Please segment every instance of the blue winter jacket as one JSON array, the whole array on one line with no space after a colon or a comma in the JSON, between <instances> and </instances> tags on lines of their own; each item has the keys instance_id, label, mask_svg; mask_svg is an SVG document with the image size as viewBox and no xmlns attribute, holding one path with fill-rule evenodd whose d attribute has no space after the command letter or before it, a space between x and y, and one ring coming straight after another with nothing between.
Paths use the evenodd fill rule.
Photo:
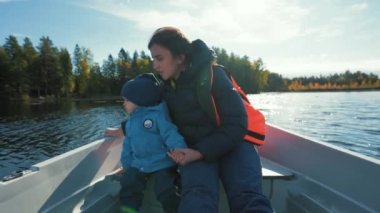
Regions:
<instances>
[{"instance_id":1,"label":"blue winter jacket","mask_svg":"<svg viewBox=\"0 0 380 213\"><path fill-rule=\"evenodd\" d=\"M153 106L136 108L131 114L125 125L125 133L126 133L121 156L121 161L123 168L133 167L138 169L143 172L153 172L161 169L170 167L175 165L175 162L168 157L167 152L170 150L177 148L183 148L187 147L183 137L179 134L176 126L172 122L170 118L166 103L162 101L160 104Z\"/></svg>"}]
</instances>

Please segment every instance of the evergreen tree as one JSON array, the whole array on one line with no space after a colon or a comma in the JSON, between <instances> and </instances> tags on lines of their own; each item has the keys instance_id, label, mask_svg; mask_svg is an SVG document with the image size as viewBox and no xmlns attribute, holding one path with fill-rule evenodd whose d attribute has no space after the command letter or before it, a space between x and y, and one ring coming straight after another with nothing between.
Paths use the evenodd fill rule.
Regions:
<instances>
[{"instance_id":1,"label":"evergreen tree","mask_svg":"<svg viewBox=\"0 0 380 213\"><path fill-rule=\"evenodd\" d=\"M265 91L276 91L274 92L285 91L286 89L286 87L283 79L282 76L276 73L269 73L268 79L268 83L266 89L265 87Z\"/></svg>"},{"instance_id":2,"label":"evergreen tree","mask_svg":"<svg viewBox=\"0 0 380 213\"><path fill-rule=\"evenodd\" d=\"M123 48L119 51L117 63L117 68L119 79L119 85L121 85L128 80L132 78L132 73L131 66L132 60L128 52L126 52Z\"/></svg>"},{"instance_id":3,"label":"evergreen tree","mask_svg":"<svg viewBox=\"0 0 380 213\"><path fill-rule=\"evenodd\" d=\"M98 63L94 63L94 64L95 65L91 66L89 83L88 88L88 92L90 95L109 94L110 94L110 90L108 86L107 87L107 82L103 75L102 74L101 69Z\"/></svg>"},{"instance_id":4,"label":"evergreen tree","mask_svg":"<svg viewBox=\"0 0 380 213\"><path fill-rule=\"evenodd\" d=\"M76 76L79 76L81 72L81 68L80 63L83 59L84 58L82 53L81 49L78 44L76 44L74 50L73 57L74 55L73 59L74 73Z\"/></svg>"},{"instance_id":5,"label":"evergreen tree","mask_svg":"<svg viewBox=\"0 0 380 213\"><path fill-rule=\"evenodd\" d=\"M139 55L137 51L134 51L133 55L131 68L132 72L132 76L134 77L138 75L139 73Z\"/></svg>"},{"instance_id":6,"label":"evergreen tree","mask_svg":"<svg viewBox=\"0 0 380 213\"><path fill-rule=\"evenodd\" d=\"M120 89L120 85L118 82L116 67L116 64L114 60L112 55L111 54L108 56L108 60L104 61L102 68L102 73L103 71L104 76L107 80L107 84L109 88L110 91L115 94L119 93Z\"/></svg>"},{"instance_id":7,"label":"evergreen tree","mask_svg":"<svg viewBox=\"0 0 380 213\"><path fill-rule=\"evenodd\" d=\"M40 77L40 82L38 90L38 95L40 95L40 87L45 95L50 95L59 96L59 92L62 85L62 71L59 65L59 60L57 56L57 51L49 37L41 37L40 42L38 48L40 52L37 65L39 71Z\"/></svg>"},{"instance_id":8,"label":"evergreen tree","mask_svg":"<svg viewBox=\"0 0 380 213\"><path fill-rule=\"evenodd\" d=\"M103 72L105 77L114 81L115 80L117 79L116 65L112 55L111 54L107 57L109 58L103 63Z\"/></svg>"},{"instance_id":9,"label":"evergreen tree","mask_svg":"<svg viewBox=\"0 0 380 213\"><path fill-rule=\"evenodd\" d=\"M217 60L218 64L220 64L224 66L228 67L229 56L228 55L225 49L221 49L216 47L213 47L213 49L215 52L217 56Z\"/></svg>"},{"instance_id":10,"label":"evergreen tree","mask_svg":"<svg viewBox=\"0 0 380 213\"><path fill-rule=\"evenodd\" d=\"M26 87L28 80L27 71L26 73L27 67L27 62L23 57L22 48L19 44L15 36L10 35L6 40L6 42L4 45L4 49L9 59L9 69L6 77L6 81L9 86L7 89L8 96L15 98L19 98L23 95L28 94L28 88Z\"/></svg>"},{"instance_id":11,"label":"evergreen tree","mask_svg":"<svg viewBox=\"0 0 380 213\"><path fill-rule=\"evenodd\" d=\"M38 81L40 81L36 78L39 78L38 73L38 69L37 65L38 61L38 53L30 39L26 37L24 40L23 49L22 48L23 54L23 58L26 60L27 64L27 77L28 81L26 83L25 87L28 88L29 94L31 93L35 96L36 94L32 93L36 91L38 91L37 90L34 85L38 85Z\"/></svg>"},{"instance_id":12,"label":"evergreen tree","mask_svg":"<svg viewBox=\"0 0 380 213\"><path fill-rule=\"evenodd\" d=\"M142 50L140 54L139 65L139 73L144 73L153 72L152 64L151 62L151 58L143 51Z\"/></svg>"},{"instance_id":13,"label":"evergreen tree","mask_svg":"<svg viewBox=\"0 0 380 213\"><path fill-rule=\"evenodd\" d=\"M0 100L4 100L8 98L9 98L10 88L10 86L9 81L10 83L9 75L10 77L9 67L10 61L6 52L4 48L2 47L0 47Z\"/></svg>"},{"instance_id":14,"label":"evergreen tree","mask_svg":"<svg viewBox=\"0 0 380 213\"><path fill-rule=\"evenodd\" d=\"M63 48L59 51L58 55L60 64L62 71L62 86L61 91L64 96L68 97L73 92L75 84L74 81L74 77L72 71L73 67L72 65L69 51L65 48Z\"/></svg>"}]
</instances>

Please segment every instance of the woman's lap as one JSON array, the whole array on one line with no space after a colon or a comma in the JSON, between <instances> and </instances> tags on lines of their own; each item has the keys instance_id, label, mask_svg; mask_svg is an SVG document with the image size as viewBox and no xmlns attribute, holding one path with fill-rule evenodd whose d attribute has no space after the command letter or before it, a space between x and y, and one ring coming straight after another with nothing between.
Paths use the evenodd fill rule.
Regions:
<instances>
[{"instance_id":1,"label":"woman's lap","mask_svg":"<svg viewBox=\"0 0 380 213\"><path fill-rule=\"evenodd\" d=\"M218 212L219 182L219 178L221 179L227 194L229 201L231 212L244 212L256 210L259 212L271 212L269 200L262 195L261 186L261 165L259 157L255 149L252 144L246 142L242 142L231 152L226 155L218 162L213 163L202 161L197 161L180 167L182 190L181 202L179 212Z\"/></svg>"},{"instance_id":2,"label":"woman's lap","mask_svg":"<svg viewBox=\"0 0 380 213\"><path fill-rule=\"evenodd\" d=\"M211 163L203 161L197 161L180 167L181 181L181 200L179 210L178 212L184 213L187 212L218 212L218 196L219 192L218 183L218 167L217 163Z\"/></svg>"},{"instance_id":3,"label":"woman's lap","mask_svg":"<svg viewBox=\"0 0 380 213\"><path fill-rule=\"evenodd\" d=\"M220 163L220 176L228 198L231 212L272 212L271 206L269 201L262 193L262 174L260 158L255 147L250 142L242 142L230 153L223 158Z\"/></svg>"}]
</instances>

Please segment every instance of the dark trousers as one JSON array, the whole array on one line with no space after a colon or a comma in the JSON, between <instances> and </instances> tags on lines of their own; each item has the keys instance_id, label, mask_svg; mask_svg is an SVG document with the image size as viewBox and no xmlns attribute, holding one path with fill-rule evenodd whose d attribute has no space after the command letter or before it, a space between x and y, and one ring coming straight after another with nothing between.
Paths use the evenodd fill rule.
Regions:
<instances>
[{"instance_id":1,"label":"dark trousers","mask_svg":"<svg viewBox=\"0 0 380 213\"><path fill-rule=\"evenodd\" d=\"M154 190L157 200L161 203L164 210L169 213L176 213L179 205L179 197L176 192L177 188L175 184L176 178L177 178L176 167L172 167L167 169L160 170L152 173L146 173L140 172L138 169L130 167L132 168L128 168L121 178L120 181L122 187L119 195L121 204L125 207L133 209L137 211L140 209L144 195L143 192L146 187L146 185L148 178L154 178Z\"/></svg>"},{"instance_id":2,"label":"dark trousers","mask_svg":"<svg viewBox=\"0 0 380 213\"><path fill-rule=\"evenodd\" d=\"M256 212L273 212L270 202L262 193L262 180L261 163L256 150L252 144L247 142L241 142L233 151L227 154L217 162L197 161L180 167L181 181L182 187L181 200L179 208L179 213L190 213L197 212L218 213L219 186L219 179L221 180L225 189L227 196L231 213Z\"/></svg>"}]
</instances>

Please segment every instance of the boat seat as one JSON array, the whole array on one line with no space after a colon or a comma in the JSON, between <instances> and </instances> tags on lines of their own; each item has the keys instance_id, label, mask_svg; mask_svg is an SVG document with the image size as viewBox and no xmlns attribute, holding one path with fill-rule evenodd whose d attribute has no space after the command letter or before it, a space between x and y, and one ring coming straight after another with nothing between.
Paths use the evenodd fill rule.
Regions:
<instances>
[{"instance_id":1,"label":"boat seat","mask_svg":"<svg viewBox=\"0 0 380 213\"><path fill-rule=\"evenodd\" d=\"M262 168L263 188L266 188L263 186L266 186L268 190L267 194L266 194L270 200L272 199L273 195L275 192L275 186L274 182L281 181L287 181L291 180L294 176L294 173L290 170L272 161L265 158L261 158Z\"/></svg>"},{"instance_id":2,"label":"boat seat","mask_svg":"<svg viewBox=\"0 0 380 213\"><path fill-rule=\"evenodd\" d=\"M286 168L274 162L264 158L261 158L262 168L262 173L263 179L273 179L271 180L277 179L281 179L288 180L292 179L294 175L293 172Z\"/></svg>"}]
</instances>

